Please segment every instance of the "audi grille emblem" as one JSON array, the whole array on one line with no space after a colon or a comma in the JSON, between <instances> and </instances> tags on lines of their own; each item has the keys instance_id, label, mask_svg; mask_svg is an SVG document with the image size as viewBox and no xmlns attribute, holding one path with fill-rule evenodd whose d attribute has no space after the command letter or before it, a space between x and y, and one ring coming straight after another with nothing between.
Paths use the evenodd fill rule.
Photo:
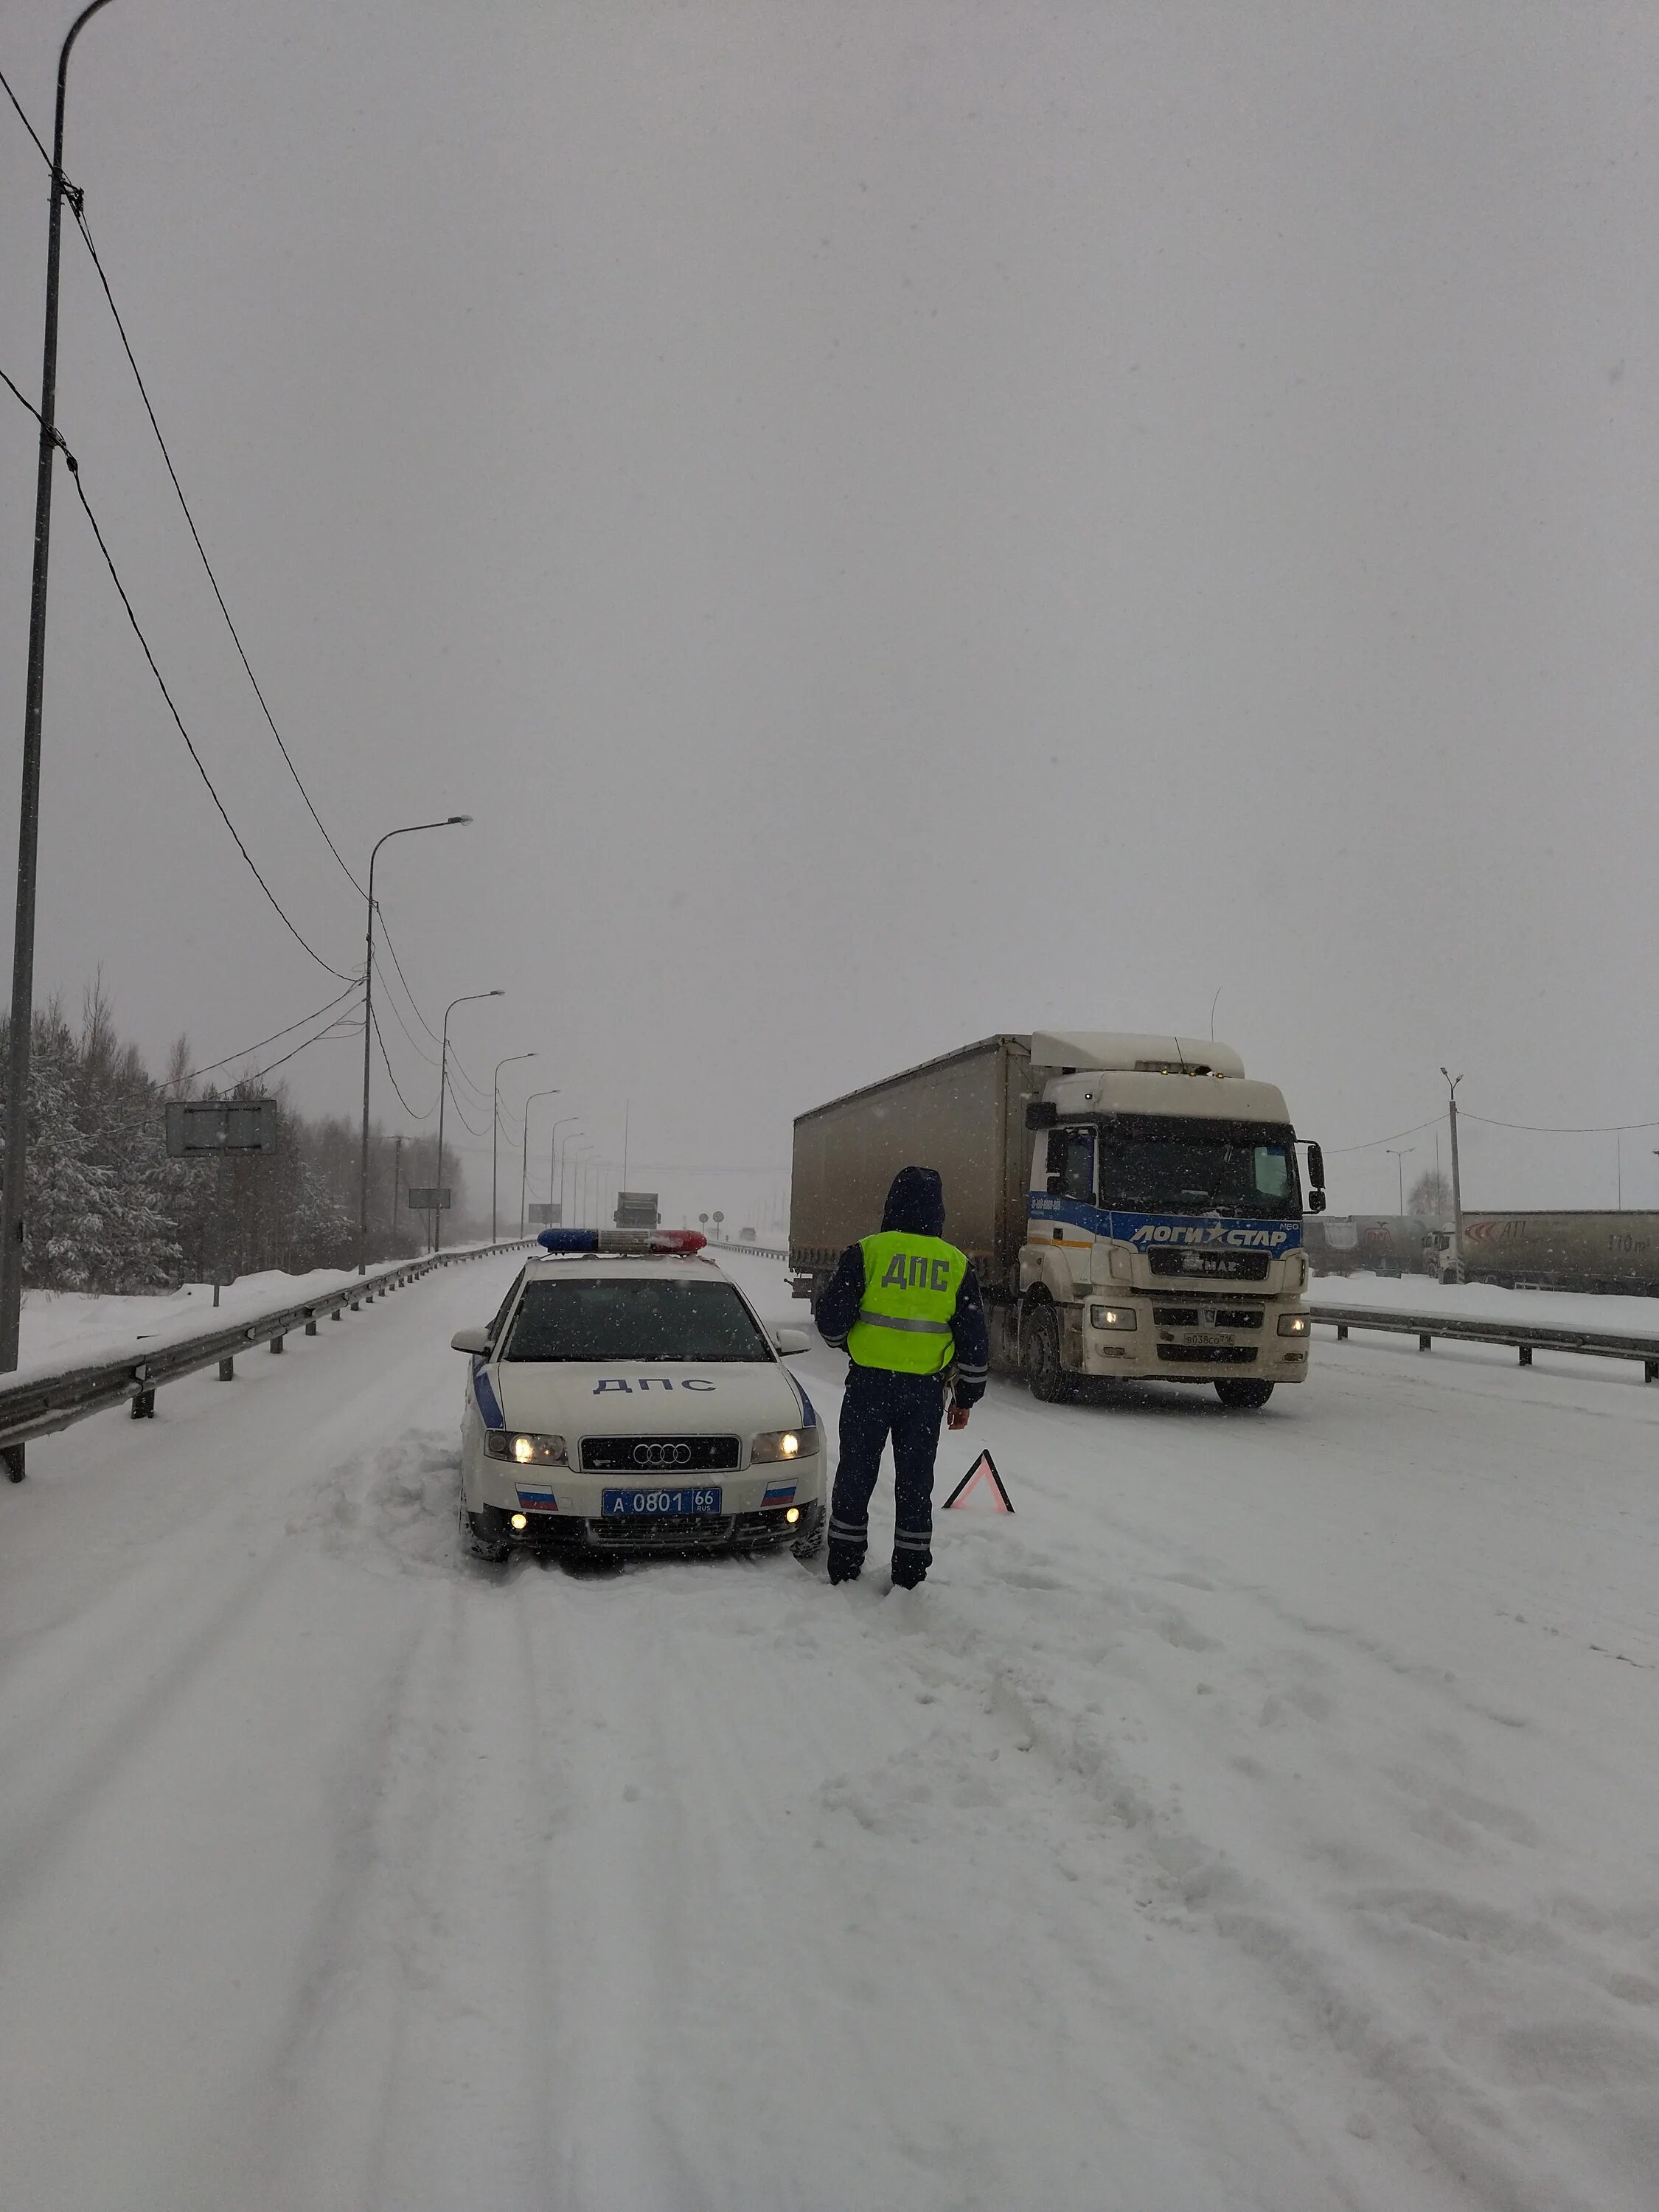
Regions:
<instances>
[{"instance_id":1,"label":"audi grille emblem","mask_svg":"<svg viewBox=\"0 0 1659 2212\"><path fill-rule=\"evenodd\" d=\"M669 1467L690 1465L692 1456L691 1448L688 1443L641 1443L634 1447L632 1456L635 1466L643 1469L658 1469Z\"/></svg>"}]
</instances>

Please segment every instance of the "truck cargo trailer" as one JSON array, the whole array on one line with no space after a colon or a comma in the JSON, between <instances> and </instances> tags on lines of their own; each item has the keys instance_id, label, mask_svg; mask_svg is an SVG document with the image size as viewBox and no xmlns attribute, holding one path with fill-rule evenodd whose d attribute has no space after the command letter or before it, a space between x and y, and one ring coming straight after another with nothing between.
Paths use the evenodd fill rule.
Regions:
<instances>
[{"instance_id":1,"label":"truck cargo trailer","mask_svg":"<svg viewBox=\"0 0 1659 2212\"><path fill-rule=\"evenodd\" d=\"M945 1182L947 1237L973 1261L987 1304L994 1368L1024 1372L1038 1397L1064 1399L1085 1378L1212 1383L1228 1406L1264 1405L1276 1383L1304 1379L1309 1344L1298 1144L1279 1090L1247 1077L1237 1053L1211 1040L1091 1031L999 1034L812 1109L795 1121L790 1254L796 1294L817 1303L844 1246L876 1230L892 1175L911 1163L937 1168ZM1322 1164L1310 1146L1309 1211L1323 1210Z\"/></svg>"},{"instance_id":2,"label":"truck cargo trailer","mask_svg":"<svg viewBox=\"0 0 1659 2212\"><path fill-rule=\"evenodd\" d=\"M1360 1271L1395 1277L1409 1273L1435 1275L1439 1273L1439 1245L1446 1240L1428 1220L1414 1216L1337 1216L1328 1215L1304 1224L1304 1239L1310 1267L1316 1275L1348 1275Z\"/></svg>"},{"instance_id":3,"label":"truck cargo trailer","mask_svg":"<svg viewBox=\"0 0 1659 2212\"><path fill-rule=\"evenodd\" d=\"M1607 1212L1580 1211L1463 1213L1463 1279L1516 1287L1659 1296L1659 1212L1632 1210ZM1443 1279L1455 1279L1456 1270L1449 1236L1438 1238L1437 1267Z\"/></svg>"}]
</instances>

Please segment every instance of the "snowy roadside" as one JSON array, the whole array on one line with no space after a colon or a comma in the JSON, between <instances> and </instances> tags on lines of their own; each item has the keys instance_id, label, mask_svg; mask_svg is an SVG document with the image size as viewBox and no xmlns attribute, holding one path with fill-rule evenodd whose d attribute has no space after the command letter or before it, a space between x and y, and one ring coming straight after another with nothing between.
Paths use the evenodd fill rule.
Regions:
<instances>
[{"instance_id":1,"label":"snowy roadside","mask_svg":"<svg viewBox=\"0 0 1659 2212\"><path fill-rule=\"evenodd\" d=\"M173 1291L154 1295L100 1295L65 1291L26 1291L22 1304L20 1363L14 1379L22 1382L73 1364L118 1358L131 1347L169 1344L242 1317L301 1303L309 1295L324 1295L359 1280L355 1269L317 1270L297 1275L276 1269L245 1275L222 1288L216 1310L211 1284L187 1284ZM370 1279L395 1263L377 1263L368 1270Z\"/></svg>"},{"instance_id":2,"label":"snowy roadside","mask_svg":"<svg viewBox=\"0 0 1659 2212\"><path fill-rule=\"evenodd\" d=\"M1659 2158L1659 1820L1651 1686L1659 1675L1659 1394L1349 1345L1322 1346L1310 1384L1243 1417L1197 1390L1126 1390L1112 1407L1047 1407L1000 1382L940 1461L945 1482L988 1445L1018 1510L943 1516L929 1583L892 1594L879 1567L891 1491L882 1484L866 1580L837 1590L789 1559L632 1563L614 1574L485 1567L461 1556L454 1530L456 1423L465 1371L447 1340L499 1301L511 1260L434 1276L296 1358L180 1382L145 1424L102 1415L45 1443L9 1510L0 1577L0 2122L10 2197L36 2212L1650 2212ZM769 1319L803 1322L775 1264L726 1258ZM842 1363L821 1348L795 1361L834 1439Z\"/></svg>"},{"instance_id":3,"label":"snowy roadside","mask_svg":"<svg viewBox=\"0 0 1659 2212\"><path fill-rule=\"evenodd\" d=\"M954 1515L941 1522L936 1574L914 1600L860 1590L851 1608L881 1666L938 1716L917 1756L845 1776L830 1796L874 1832L949 1842L959 1806L988 1784L982 1715L1017 1753L1017 1795L1030 1823L1026 1856L1057 1863L1084 1890L1075 1934L1081 1957L1127 1914L1156 1939L1157 1972L1192 1972L1243 2047L1255 2033L1298 2056L1266 2063L1286 2114L1327 2145L1357 2201L1370 2202L1364 2144L1430 2153L1439 2180L1506 2212L1649 2205L1659 2160L1659 1795L1651 1760L1659 1648L1659 1504L1651 1479L1659 1408L1639 1396L1610 1417L1599 1384L1554 1376L1506 1400L1480 1371L1413 1372L1345 1351L1269 1415L1238 1421L1193 1395L1150 1389L1112 1407L1041 1407L1005 1382L941 1458L947 1482L985 1444L1013 1488L1016 1520ZM833 1422L842 1362L810 1361L820 1407ZM1441 2202L1426 2168L1395 2204Z\"/></svg>"},{"instance_id":4,"label":"snowy roadside","mask_svg":"<svg viewBox=\"0 0 1659 2212\"><path fill-rule=\"evenodd\" d=\"M1443 1314L1451 1318L1506 1324L1584 1328L1659 1338L1659 1299L1623 1295L1512 1289L1480 1283L1441 1284L1420 1273L1389 1278L1362 1272L1351 1276L1315 1275L1307 1293L1311 1304Z\"/></svg>"}]
</instances>

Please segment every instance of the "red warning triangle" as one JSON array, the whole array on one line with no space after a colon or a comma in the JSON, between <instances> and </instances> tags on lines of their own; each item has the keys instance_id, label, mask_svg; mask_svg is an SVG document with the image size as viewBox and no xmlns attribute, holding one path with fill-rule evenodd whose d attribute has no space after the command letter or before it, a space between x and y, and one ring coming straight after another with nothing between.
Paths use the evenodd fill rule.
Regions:
<instances>
[{"instance_id":1,"label":"red warning triangle","mask_svg":"<svg viewBox=\"0 0 1659 2212\"><path fill-rule=\"evenodd\" d=\"M984 1450L945 1502L945 1510L965 1508L975 1489L982 1484L989 1486L994 1510L1012 1516L1013 1510L1006 1486L988 1450Z\"/></svg>"}]
</instances>

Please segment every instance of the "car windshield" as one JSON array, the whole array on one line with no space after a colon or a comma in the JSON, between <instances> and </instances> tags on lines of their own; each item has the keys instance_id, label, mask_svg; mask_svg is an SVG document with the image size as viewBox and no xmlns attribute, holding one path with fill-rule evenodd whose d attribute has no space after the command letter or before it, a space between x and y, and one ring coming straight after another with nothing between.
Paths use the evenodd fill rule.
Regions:
<instances>
[{"instance_id":1,"label":"car windshield","mask_svg":"<svg viewBox=\"0 0 1659 2212\"><path fill-rule=\"evenodd\" d=\"M1262 1131L1229 1129L1225 1125L1184 1123L1166 1135L1109 1135L1102 1153L1102 1204L1167 1214L1212 1212L1253 1218L1297 1218L1302 1210L1294 1146L1290 1141L1261 1141Z\"/></svg>"},{"instance_id":2,"label":"car windshield","mask_svg":"<svg viewBox=\"0 0 1659 2212\"><path fill-rule=\"evenodd\" d=\"M504 1361L580 1363L690 1361L699 1364L767 1361L774 1356L770 1346L734 1286L720 1282L601 1278L564 1281L536 1280L527 1284L501 1357Z\"/></svg>"}]
</instances>

